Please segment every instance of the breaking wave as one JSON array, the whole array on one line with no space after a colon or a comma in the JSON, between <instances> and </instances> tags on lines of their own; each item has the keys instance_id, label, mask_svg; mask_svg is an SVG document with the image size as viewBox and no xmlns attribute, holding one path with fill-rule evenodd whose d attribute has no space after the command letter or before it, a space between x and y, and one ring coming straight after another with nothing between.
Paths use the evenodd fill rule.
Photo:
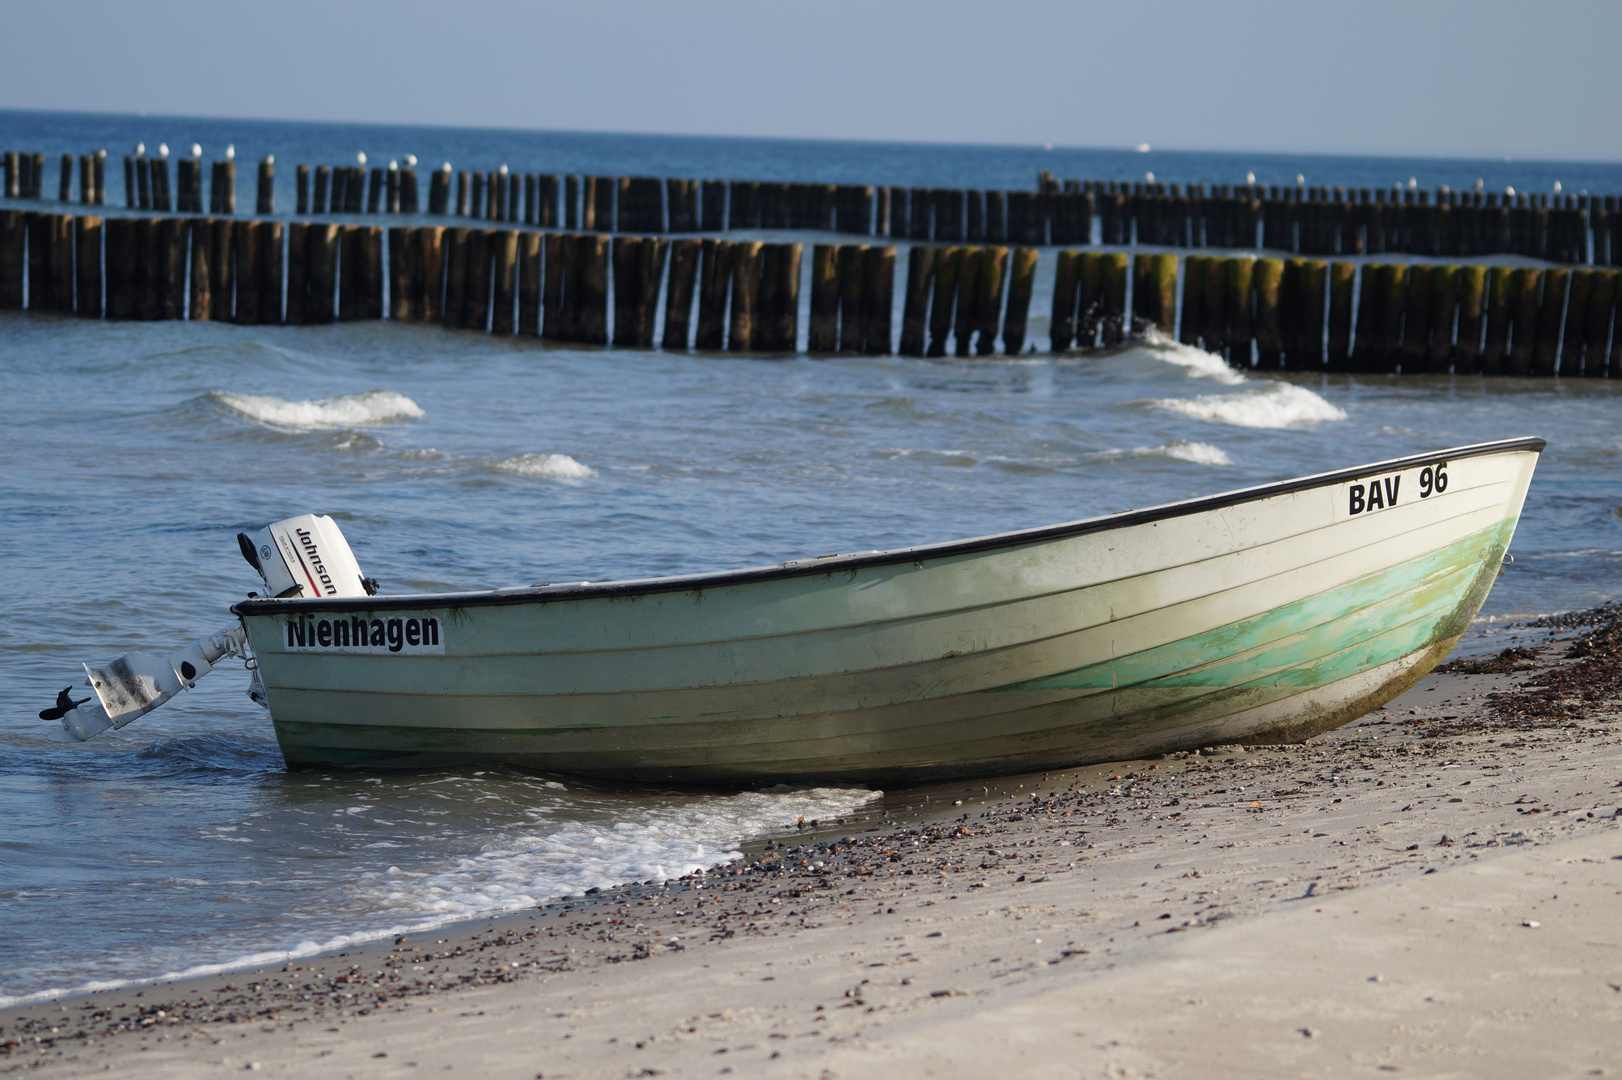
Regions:
<instances>
[{"instance_id":1,"label":"breaking wave","mask_svg":"<svg viewBox=\"0 0 1622 1080\"><path fill-rule=\"evenodd\" d=\"M490 466L499 471L513 473L517 475L558 479L581 479L597 476L596 471L566 454L553 453L547 454L530 453L493 461Z\"/></svg>"},{"instance_id":2,"label":"breaking wave","mask_svg":"<svg viewBox=\"0 0 1622 1080\"><path fill-rule=\"evenodd\" d=\"M1347 413L1310 390L1290 383L1267 381L1233 393L1206 395L1190 398L1156 399L1151 405L1195 419L1251 428L1286 428L1347 419Z\"/></svg>"},{"instance_id":3,"label":"breaking wave","mask_svg":"<svg viewBox=\"0 0 1622 1080\"><path fill-rule=\"evenodd\" d=\"M1095 461L1161 457L1210 466L1226 466L1234 464L1228 454L1218 447L1202 442L1181 440L1150 447L1137 447L1125 450L1109 450L1090 455L1087 459Z\"/></svg>"},{"instance_id":4,"label":"breaking wave","mask_svg":"<svg viewBox=\"0 0 1622 1080\"><path fill-rule=\"evenodd\" d=\"M422 418L427 414L414 401L393 391L378 389L356 394L317 400L290 401L272 396L251 395L214 391L205 398L231 411L259 422L282 427L308 430L373 425L396 420Z\"/></svg>"}]
</instances>

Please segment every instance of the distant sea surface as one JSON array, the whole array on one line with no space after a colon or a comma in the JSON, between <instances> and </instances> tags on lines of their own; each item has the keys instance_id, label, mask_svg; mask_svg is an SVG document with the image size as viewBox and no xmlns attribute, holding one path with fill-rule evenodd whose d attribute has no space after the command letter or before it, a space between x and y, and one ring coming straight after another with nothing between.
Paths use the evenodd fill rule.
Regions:
<instances>
[{"instance_id":1,"label":"distant sea surface","mask_svg":"<svg viewBox=\"0 0 1622 1080\"><path fill-rule=\"evenodd\" d=\"M303 511L334 514L367 571L393 590L465 588L698 571L969 536L1138 507L1401 454L1524 434L1549 438L1507 566L1466 648L1497 648L1496 628L1519 616L1590 606L1622 592L1622 396L1609 381L1264 376L1231 372L1216 358L1178 345L1144 344L1105 356L1000 360L776 359L567 347L387 322L307 327L111 323L0 312L0 522L0 1000L274 958L395 931L512 910L595 886L674 875L725 861L751 838L871 811L880 795L859 788L717 794L612 790L496 769L445 770L397 775L285 772L264 713L245 697L246 675L232 662L162 710L81 746L52 745L35 713L83 671L131 649L162 653L226 624L228 604L259 584L238 553L234 533ZM1622 192L1622 169L1569 163L1309 157L661 137L0 112L0 149L40 150L54 156L106 147L115 160L139 141L216 157L230 141L243 162L274 152L288 207L292 165L417 157L461 168L1030 188L1040 168L1064 177L1193 181L1375 185L1406 183ZM1030 333L1044 341L1047 278L1039 277Z\"/></svg>"}]
</instances>

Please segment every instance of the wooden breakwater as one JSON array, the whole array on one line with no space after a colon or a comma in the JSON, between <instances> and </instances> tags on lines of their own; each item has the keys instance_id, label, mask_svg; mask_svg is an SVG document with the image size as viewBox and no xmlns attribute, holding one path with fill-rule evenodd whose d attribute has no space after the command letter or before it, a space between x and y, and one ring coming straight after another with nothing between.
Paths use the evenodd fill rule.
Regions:
<instances>
[{"instance_id":1,"label":"wooden breakwater","mask_svg":"<svg viewBox=\"0 0 1622 1080\"><path fill-rule=\"evenodd\" d=\"M904 250L885 244L815 244L806 271L802 244L461 226L384 226L196 216L107 216L0 210L0 307L113 319L185 319L297 325L387 318L578 344L780 353L798 350L803 306L806 352L962 356L1016 355L1036 347L1026 334L1040 253L1031 246L914 244ZM1338 261L1063 249L1056 253L1048 348L1055 352L1115 345L1147 329L1224 356L1236 368L1295 371L1622 377L1622 333L1615 333L1622 283L1616 270ZM898 260L906 270L897 294Z\"/></svg>"},{"instance_id":2,"label":"wooden breakwater","mask_svg":"<svg viewBox=\"0 0 1622 1080\"><path fill-rule=\"evenodd\" d=\"M1263 251L1317 257L1372 257L1390 253L1451 260L1503 254L1575 265L1622 266L1622 216L1616 196L1435 190L1064 180L1040 173L1035 190L991 190L765 181L596 176L454 170L447 164L428 173L426 200L415 163L296 166L293 216L423 213L571 231L671 235L749 230L809 230L897 240L1033 246L1103 245ZM236 212L235 161L214 161L206 212L201 194L202 160L177 159L172 183L167 156L125 157L126 208L230 215ZM46 165L44 154L6 153L3 190L8 198L42 198ZM80 203L105 206L104 152L78 156ZM259 162L254 212L262 217L276 212L274 158ZM76 159L64 154L58 173L58 198L70 201Z\"/></svg>"}]
</instances>

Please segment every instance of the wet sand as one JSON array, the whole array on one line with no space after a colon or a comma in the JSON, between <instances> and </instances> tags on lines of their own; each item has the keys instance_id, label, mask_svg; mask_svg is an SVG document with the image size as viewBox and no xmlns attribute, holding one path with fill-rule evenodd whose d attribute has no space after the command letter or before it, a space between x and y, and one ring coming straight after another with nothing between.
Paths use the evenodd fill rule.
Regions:
<instances>
[{"instance_id":1,"label":"wet sand","mask_svg":"<svg viewBox=\"0 0 1622 1080\"><path fill-rule=\"evenodd\" d=\"M1615 625L1586 637L1565 633L1527 654L1431 676L1380 712L1297 747L1226 748L1054 774L935 786L887 795L884 815L843 830L753 847L744 863L657 886L629 886L422 938L230 975L97 994L0 1012L0 1071L42 1075L199 1076L254 1069L312 1076L408 1076L437 1073L500 1077L1000 1075L1211 1077L1612 1075L1622 1051L1622 633Z\"/></svg>"}]
</instances>

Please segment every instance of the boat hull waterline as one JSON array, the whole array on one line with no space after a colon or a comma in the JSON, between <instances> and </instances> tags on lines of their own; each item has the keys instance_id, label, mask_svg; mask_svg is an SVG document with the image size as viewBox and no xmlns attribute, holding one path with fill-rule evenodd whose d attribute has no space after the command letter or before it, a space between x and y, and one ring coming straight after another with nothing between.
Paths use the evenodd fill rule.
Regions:
<instances>
[{"instance_id":1,"label":"boat hull waterline","mask_svg":"<svg viewBox=\"0 0 1622 1080\"><path fill-rule=\"evenodd\" d=\"M1523 439L1447 450L1141 511L973 540L686 577L453 594L243 602L234 607L250 635L283 756L292 767L417 767L459 762L497 762L585 776L700 785L806 781L885 782L1059 768L1219 744L1296 742L1354 719L1400 694L1449 654L1484 602L1508 548L1543 440Z\"/></svg>"}]
</instances>

